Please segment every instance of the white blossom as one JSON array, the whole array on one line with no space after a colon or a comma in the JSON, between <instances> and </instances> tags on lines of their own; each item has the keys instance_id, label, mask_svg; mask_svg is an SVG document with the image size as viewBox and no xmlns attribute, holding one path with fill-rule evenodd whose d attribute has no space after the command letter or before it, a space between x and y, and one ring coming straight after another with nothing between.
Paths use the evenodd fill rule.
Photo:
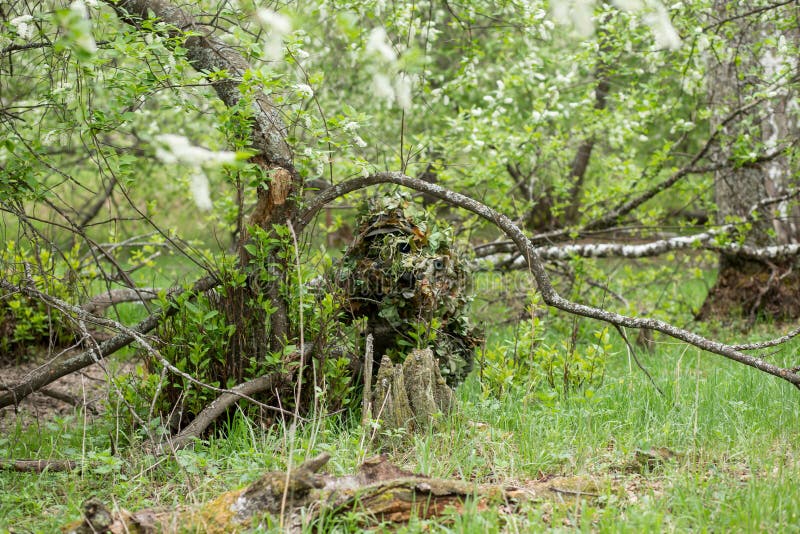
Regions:
<instances>
[{"instance_id":1,"label":"white blossom","mask_svg":"<svg viewBox=\"0 0 800 534\"><path fill-rule=\"evenodd\" d=\"M282 36L291 32L291 22L289 18L272 10L265 8L259 8L256 12L256 19L265 27Z\"/></svg>"},{"instance_id":2,"label":"white blossom","mask_svg":"<svg viewBox=\"0 0 800 534\"><path fill-rule=\"evenodd\" d=\"M307 84L297 84L295 87L296 91L308 98L314 97L314 92L312 87Z\"/></svg>"},{"instance_id":3,"label":"white blossom","mask_svg":"<svg viewBox=\"0 0 800 534\"><path fill-rule=\"evenodd\" d=\"M649 27L654 37L657 46L661 48L666 48L672 50L679 49L682 43L678 33L672 24L667 11L660 2L649 2L649 8L643 16L643 20Z\"/></svg>"},{"instance_id":4,"label":"white blossom","mask_svg":"<svg viewBox=\"0 0 800 534\"><path fill-rule=\"evenodd\" d=\"M390 102L394 100L394 90L392 87L390 79L384 74L377 73L373 77L373 86L376 96L384 98Z\"/></svg>"},{"instance_id":5,"label":"white blossom","mask_svg":"<svg viewBox=\"0 0 800 534\"><path fill-rule=\"evenodd\" d=\"M571 24L579 35L583 37L588 37L594 32L594 24L592 19L594 4L593 0L560 0L553 3L552 8L553 18L564 24Z\"/></svg>"},{"instance_id":6,"label":"white blossom","mask_svg":"<svg viewBox=\"0 0 800 534\"><path fill-rule=\"evenodd\" d=\"M207 176L199 169L190 176L189 186L190 192L197 207L202 211L209 211L212 207L212 201L210 195L210 188Z\"/></svg>"},{"instance_id":7,"label":"white blossom","mask_svg":"<svg viewBox=\"0 0 800 534\"><path fill-rule=\"evenodd\" d=\"M394 62L397 60L397 56L394 50L388 40L388 36L383 28L378 27L371 31L366 44L366 48L367 52L375 52L389 62Z\"/></svg>"},{"instance_id":8,"label":"white blossom","mask_svg":"<svg viewBox=\"0 0 800 534\"><path fill-rule=\"evenodd\" d=\"M28 40L32 39L34 34L34 26L30 24L33 19L32 15L21 15L10 20L9 23L14 29L16 33L21 39Z\"/></svg>"},{"instance_id":9,"label":"white blossom","mask_svg":"<svg viewBox=\"0 0 800 534\"><path fill-rule=\"evenodd\" d=\"M359 135L355 135L353 139L354 143L359 147L363 148L367 146L367 144Z\"/></svg>"},{"instance_id":10,"label":"white blossom","mask_svg":"<svg viewBox=\"0 0 800 534\"><path fill-rule=\"evenodd\" d=\"M79 32L75 40L75 45L86 53L92 54L97 51L97 47L96 42L91 33L91 27L88 22L89 16L87 7L83 0L75 0L70 5L70 10L79 16L85 21L86 27Z\"/></svg>"},{"instance_id":11,"label":"white blossom","mask_svg":"<svg viewBox=\"0 0 800 534\"><path fill-rule=\"evenodd\" d=\"M163 145L163 146L156 149L156 157L164 163L168 164L181 163L197 167L207 163L216 164L230 163L236 161L236 153L228 151L212 151L202 147L192 145L186 137L172 134L162 134L155 137L156 141Z\"/></svg>"},{"instance_id":12,"label":"white blossom","mask_svg":"<svg viewBox=\"0 0 800 534\"><path fill-rule=\"evenodd\" d=\"M353 121L349 121L345 123L344 123L342 127L345 132L352 132L358 129L360 126L357 122Z\"/></svg>"},{"instance_id":13,"label":"white blossom","mask_svg":"<svg viewBox=\"0 0 800 534\"><path fill-rule=\"evenodd\" d=\"M84 19L88 19L89 16L87 7L85 3L81 0L75 0L69 6L70 10L74 12Z\"/></svg>"},{"instance_id":14,"label":"white blossom","mask_svg":"<svg viewBox=\"0 0 800 534\"><path fill-rule=\"evenodd\" d=\"M412 98L412 93L411 80L409 76L403 73L401 73L395 81L395 94L398 105L404 110L408 110L411 106Z\"/></svg>"},{"instance_id":15,"label":"white blossom","mask_svg":"<svg viewBox=\"0 0 800 534\"><path fill-rule=\"evenodd\" d=\"M264 27L270 30L266 38L264 46L264 54L267 59L278 61L283 59L283 45L282 38L291 32L291 22L288 17L266 8L261 8L257 10L255 15L258 22Z\"/></svg>"}]
</instances>

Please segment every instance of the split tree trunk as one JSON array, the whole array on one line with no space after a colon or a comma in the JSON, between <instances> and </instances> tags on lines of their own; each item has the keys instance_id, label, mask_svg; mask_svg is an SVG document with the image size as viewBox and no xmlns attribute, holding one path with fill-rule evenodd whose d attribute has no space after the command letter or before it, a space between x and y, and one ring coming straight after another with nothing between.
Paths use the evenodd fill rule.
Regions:
<instances>
[{"instance_id":1,"label":"split tree trunk","mask_svg":"<svg viewBox=\"0 0 800 534\"><path fill-rule=\"evenodd\" d=\"M745 104L759 91L772 91L774 95L766 99L741 120L723 126L720 145L715 154L717 161L730 163L715 173L714 182L719 224L725 224L731 217L744 218L758 201L784 195L798 187L789 158L781 152L781 147L797 137L797 122L792 117L791 103L797 94L785 83L796 68L796 60L786 54L784 42L797 43L797 30L780 31L777 21L796 14L797 6L773 9L762 15L737 18L719 26L719 31L729 33L725 49L713 56L709 69L709 103L716 113L716 128L729 111ZM778 263L750 260L733 255L720 254L719 275L698 315L700 319L737 315L753 320L760 314L779 320L800 318L800 272L792 259ZM745 244L759 247L797 243L800 239L800 210L795 202L785 201L766 207L745 234ZM720 21L741 15L750 8L746 5L717 0L714 11ZM766 152L779 155L756 163L737 164L747 146L754 152L763 144ZM776 46L758 47L754 43L774 35Z\"/></svg>"}]
</instances>

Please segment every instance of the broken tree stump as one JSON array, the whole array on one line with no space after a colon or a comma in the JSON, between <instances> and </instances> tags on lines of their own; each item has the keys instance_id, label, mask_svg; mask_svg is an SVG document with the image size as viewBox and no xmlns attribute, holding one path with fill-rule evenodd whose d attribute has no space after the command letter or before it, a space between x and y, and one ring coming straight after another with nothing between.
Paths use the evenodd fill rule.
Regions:
<instances>
[{"instance_id":1,"label":"broken tree stump","mask_svg":"<svg viewBox=\"0 0 800 534\"><path fill-rule=\"evenodd\" d=\"M432 349L414 350L407 356L402 364L394 364L387 356L383 356L378 372L372 401L373 417L381 421L385 429L407 428L411 430L428 427L439 414L449 414L455 407L455 398L452 390L441 375L439 365L433 355Z\"/></svg>"}]
</instances>

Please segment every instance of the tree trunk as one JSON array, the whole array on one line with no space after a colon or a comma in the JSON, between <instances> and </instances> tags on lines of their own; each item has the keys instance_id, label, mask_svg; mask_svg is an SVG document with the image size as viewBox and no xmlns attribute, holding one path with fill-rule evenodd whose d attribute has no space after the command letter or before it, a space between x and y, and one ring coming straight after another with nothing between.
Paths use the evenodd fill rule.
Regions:
<instances>
[{"instance_id":1,"label":"tree trunk","mask_svg":"<svg viewBox=\"0 0 800 534\"><path fill-rule=\"evenodd\" d=\"M183 43L189 63L200 72L227 73L227 77L213 77L210 82L220 100L228 107L237 108L251 125L250 145L257 153L251 160L265 175L257 190L257 203L248 220L248 229L260 229L264 239L284 243L287 235L276 228L290 224L298 214L295 198L303 189L303 180L294 167L292 149L286 140L288 129L277 106L266 93L255 91L251 94L245 94L239 84L251 66L236 48L219 39L204 26L197 22L191 13L168 0L107 0L123 21L138 28L149 18L154 17L180 30L169 30L172 36L188 35ZM248 274L246 284L230 284L224 278L220 280L222 287L216 297L216 305L235 329L224 355L224 368L210 370L211 376L200 377L210 382L240 383L253 378L252 371L265 361L268 353L280 353L294 335L286 292L288 256L279 244L261 252L255 259L247 246L258 240L246 229L242 229L238 245L240 268ZM183 383L177 378L171 387L164 388L165 394L176 402L182 395Z\"/></svg>"},{"instance_id":2,"label":"tree trunk","mask_svg":"<svg viewBox=\"0 0 800 534\"><path fill-rule=\"evenodd\" d=\"M783 196L797 187L790 161L781 148L797 136L796 122L792 120L790 104L797 94L785 82L797 64L785 51L785 42L798 42L796 30L780 32L777 22L790 16L790 8L774 9L761 16L734 18L748 10L748 6L716 0L715 11L719 20L730 20L718 26L722 32L728 32L725 49L714 55L709 66L709 89L710 105L715 111L712 127L720 127L722 118L732 110L749 103L757 92L770 90L773 94L738 120L722 126L720 146L714 155L719 162L730 162L715 173L714 181L718 223L723 224L734 218L745 219L756 203L765 199ZM718 279L708 295L698 315L699 319L736 315L753 320L760 314L779 320L800 318L800 273L792 259L775 262L750 260L734 255L720 254ZM759 247L797 243L800 236L797 224L799 212L797 203L786 200L768 206L758 213L743 236L745 244ZM739 163L747 159L746 152L756 153L761 144L767 157L755 163ZM772 35L777 45L759 47L754 44Z\"/></svg>"}]
</instances>

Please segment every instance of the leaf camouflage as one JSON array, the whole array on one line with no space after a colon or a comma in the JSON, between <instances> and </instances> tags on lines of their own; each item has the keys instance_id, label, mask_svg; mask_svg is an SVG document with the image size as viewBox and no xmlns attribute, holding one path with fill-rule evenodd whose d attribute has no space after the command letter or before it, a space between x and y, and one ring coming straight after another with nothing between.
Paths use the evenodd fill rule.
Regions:
<instances>
[{"instance_id":1,"label":"leaf camouflage","mask_svg":"<svg viewBox=\"0 0 800 534\"><path fill-rule=\"evenodd\" d=\"M374 334L376 364L385 353L398 364L412 348L431 347L439 361L442 374L449 385L454 386L464 380L473 366L474 350L481 338L466 317L471 298L471 274L467 254L455 246L452 228L440 221L405 194L396 193L371 200L358 218L357 232L353 242L345 253L335 276L336 285L342 290L343 306L351 318L367 318L368 329Z\"/></svg>"}]
</instances>

